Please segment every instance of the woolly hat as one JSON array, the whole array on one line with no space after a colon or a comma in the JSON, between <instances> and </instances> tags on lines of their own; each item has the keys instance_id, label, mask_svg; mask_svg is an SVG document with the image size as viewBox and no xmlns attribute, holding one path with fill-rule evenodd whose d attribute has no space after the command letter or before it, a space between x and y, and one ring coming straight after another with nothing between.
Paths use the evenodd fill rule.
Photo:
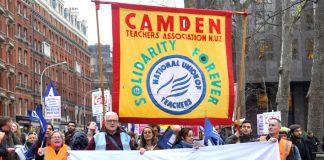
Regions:
<instances>
[{"instance_id":1,"label":"woolly hat","mask_svg":"<svg viewBox=\"0 0 324 160\"><path fill-rule=\"evenodd\" d=\"M72 151L73 150L83 150L87 147L88 143L88 139L85 133L81 131L77 131L79 132L75 132L75 134L73 136L69 145Z\"/></svg>"}]
</instances>

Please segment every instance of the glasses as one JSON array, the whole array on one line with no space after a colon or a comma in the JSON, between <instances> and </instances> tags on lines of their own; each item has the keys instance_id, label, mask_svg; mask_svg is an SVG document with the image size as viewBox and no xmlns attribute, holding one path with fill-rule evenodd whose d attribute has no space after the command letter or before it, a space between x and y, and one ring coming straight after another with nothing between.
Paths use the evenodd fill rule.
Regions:
<instances>
[{"instance_id":1,"label":"glasses","mask_svg":"<svg viewBox=\"0 0 324 160\"><path fill-rule=\"evenodd\" d=\"M59 136L53 136L52 139L63 139Z\"/></svg>"},{"instance_id":2,"label":"glasses","mask_svg":"<svg viewBox=\"0 0 324 160\"><path fill-rule=\"evenodd\" d=\"M106 120L107 123L117 123L119 121L117 120Z\"/></svg>"}]
</instances>

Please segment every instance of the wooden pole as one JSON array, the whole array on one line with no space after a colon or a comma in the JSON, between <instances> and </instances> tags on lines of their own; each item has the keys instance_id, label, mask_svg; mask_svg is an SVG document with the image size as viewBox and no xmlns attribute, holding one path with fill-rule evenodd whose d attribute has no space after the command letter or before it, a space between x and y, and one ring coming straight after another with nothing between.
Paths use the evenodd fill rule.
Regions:
<instances>
[{"instance_id":1,"label":"wooden pole","mask_svg":"<svg viewBox=\"0 0 324 160\"><path fill-rule=\"evenodd\" d=\"M97 28L98 42L98 56L99 70L99 74L101 86L102 101L103 113L103 117L105 117L106 110L105 105L104 86L103 79L102 75L103 77L102 68L102 54L101 50L100 35L99 24L98 13L99 7L97 5L98 5L100 4L96 4L96 17Z\"/></svg>"},{"instance_id":2,"label":"wooden pole","mask_svg":"<svg viewBox=\"0 0 324 160\"><path fill-rule=\"evenodd\" d=\"M246 39L247 21L247 15L249 14L243 14L244 18L243 25L243 35L242 42L241 59L240 71L239 88L238 99L237 116L237 128L239 132L240 121L240 117L241 105L243 90L243 83L245 68L245 57L246 43Z\"/></svg>"}]
</instances>

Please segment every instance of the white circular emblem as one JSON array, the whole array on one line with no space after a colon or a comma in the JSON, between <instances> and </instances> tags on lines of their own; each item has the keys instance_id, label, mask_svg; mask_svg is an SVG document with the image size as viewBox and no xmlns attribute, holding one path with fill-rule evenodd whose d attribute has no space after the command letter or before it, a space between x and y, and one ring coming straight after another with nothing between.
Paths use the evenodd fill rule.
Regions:
<instances>
[{"instance_id":1,"label":"white circular emblem","mask_svg":"<svg viewBox=\"0 0 324 160\"><path fill-rule=\"evenodd\" d=\"M205 96L206 88L205 78L202 72L198 66L190 59L184 56L176 55L168 56L162 58L153 64L152 68L149 70L146 83L149 95L153 103L160 109L170 114L179 115L189 113L199 105Z\"/></svg>"}]
</instances>

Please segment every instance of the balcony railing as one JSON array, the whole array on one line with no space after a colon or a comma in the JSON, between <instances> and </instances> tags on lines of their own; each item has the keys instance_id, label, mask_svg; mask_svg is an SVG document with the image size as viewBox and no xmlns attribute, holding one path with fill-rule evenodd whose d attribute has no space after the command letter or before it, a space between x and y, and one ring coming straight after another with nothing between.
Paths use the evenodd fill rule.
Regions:
<instances>
[{"instance_id":1,"label":"balcony railing","mask_svg":"<svg viewBox=\"0 0 324 160\"><path fill-rule=\"evenodd\" d=\"M6 63L2 60L0 58L0 70L5 70L6 68Z\"/></svg>"},{"instance_id":2,"label":"balcony railing","mask_svg":"<svg viewBox=\"0 0 324 160\"><path fill-rule=\"evenodd\" d=\"M14 75L15 73L15 67L13 65L9 64L7 64L7 69L11 75Z\"/></svg>"},{"instance_id":3,"label":"balcony railing","mask_svg":"<svg viewBox=\"0 0 324 160\"><path fill-rule=\"evenodd\" d=\"M7 24L13 24L14 23L14 19L11 12L7 11L7 15L6 18Z\"/></svg>"},{"instance_id":4,"label":"balcony railing","mask_svg":"<svg viewBox=\"0 0 324 160\"><path fill-rule=\"evenodd\" d=\"M1 30L0 32L0 44L5 42L6 41L6 37L5 32L4 34Z\"/></svg>"},{"instance_id":5,"label":"balcony railing","mask_svg":"<svg viewBox=\"0 0 324 160\"><path fill-rule=\"evenodd\" d=\"M10 91L7 91L7 97L11 99L11 100L15 100L15 97L14 92Z\"/></svg>"},{"instance_id":6,"label":"balcony railing","mask_svg":"<svg viewBox=\"0 0 324 160\"><path fill-rule=\"evenodd\" d=\"M0 97L6 97L6 90L0 86Z\"/></svg>"}]
</instances>

